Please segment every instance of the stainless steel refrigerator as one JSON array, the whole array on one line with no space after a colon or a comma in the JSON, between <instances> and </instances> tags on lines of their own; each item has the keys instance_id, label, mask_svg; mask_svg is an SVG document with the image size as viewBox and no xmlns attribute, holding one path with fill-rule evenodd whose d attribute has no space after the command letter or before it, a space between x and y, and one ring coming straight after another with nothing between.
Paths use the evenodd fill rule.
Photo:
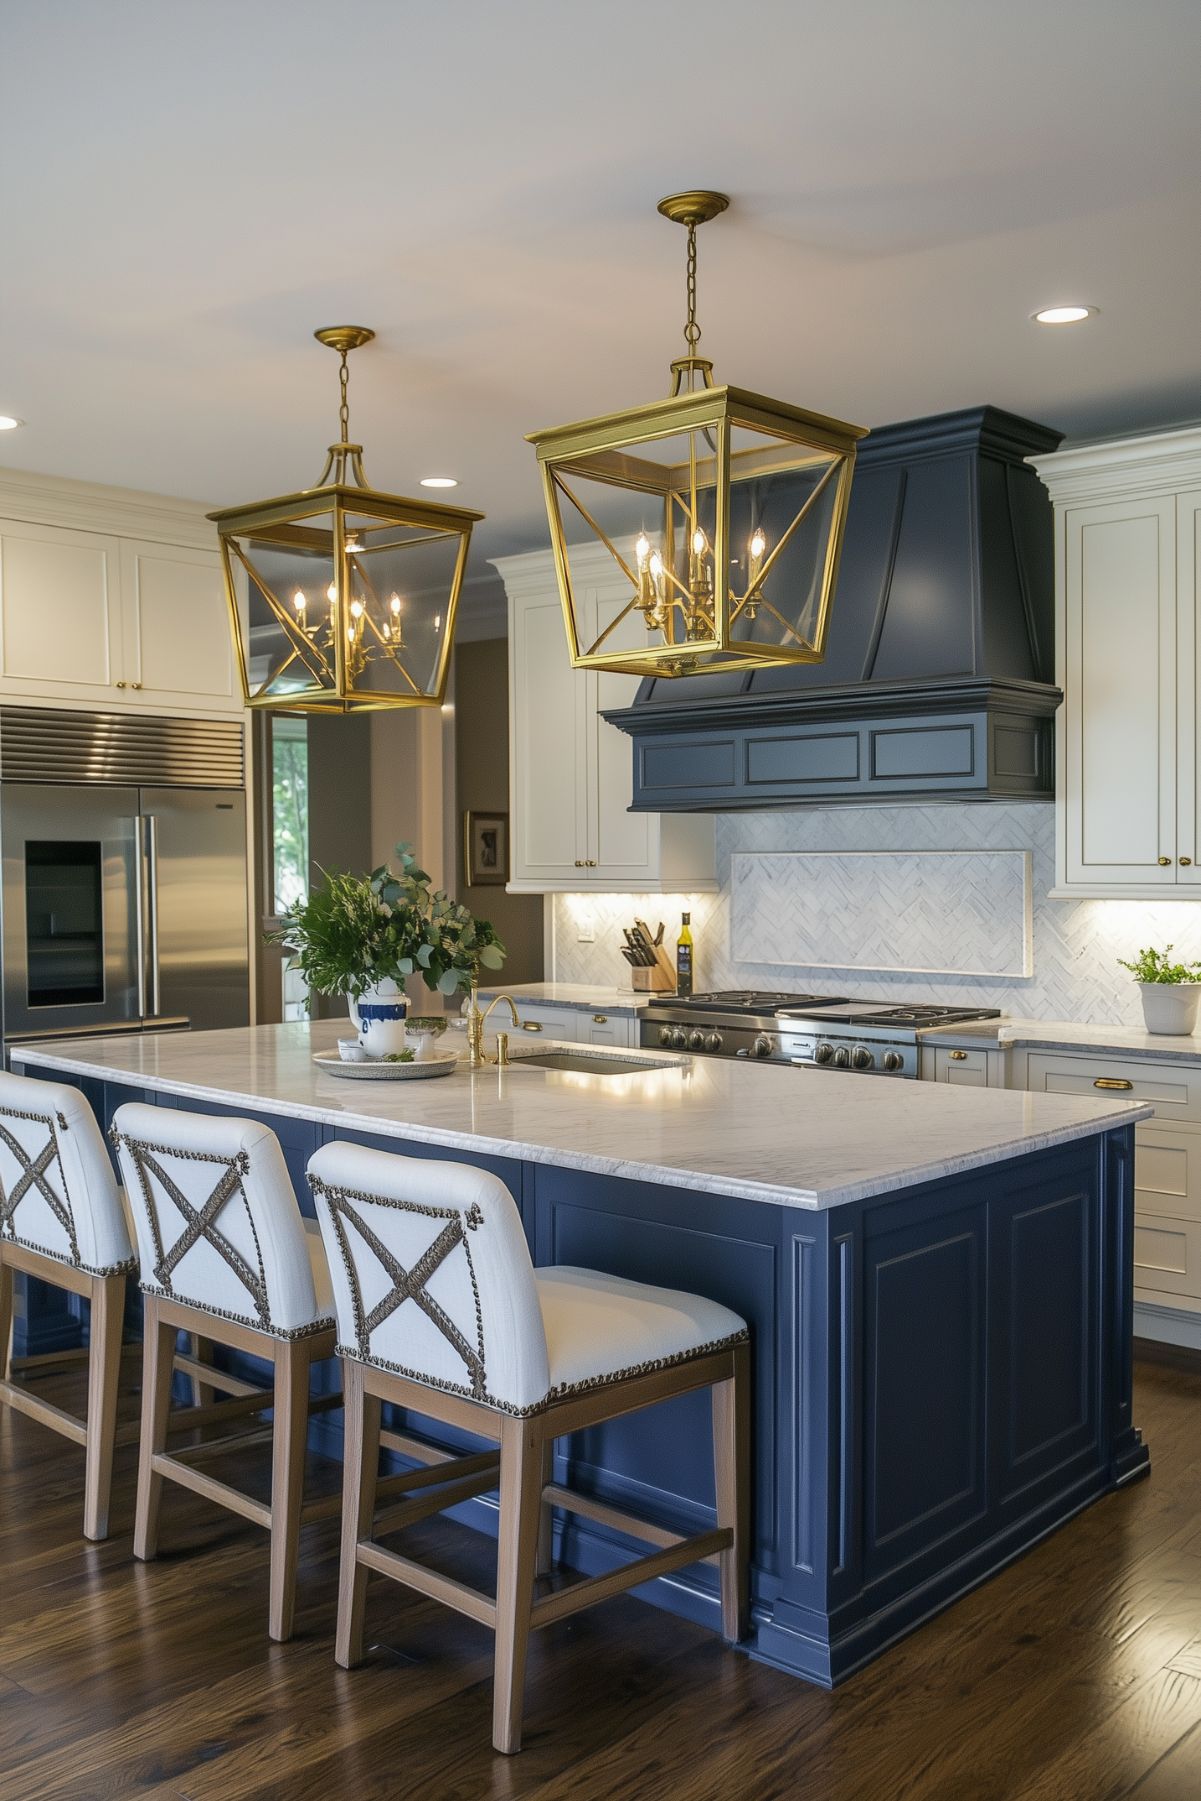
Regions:
<instances>
[{"instance_id":1,"label":"stainless steel refrigerator","mask_svg":"<svg viewBox=\"0 0 1201 1801\"><path fill-rule=\"evenodd\" d=\"M3 1029L5 1041L58 1034L240 1025L249 1020L246 818L242 722L154 719L30 709L0 711L0 856L2 860Z\"/></svg>"}]
</instances>

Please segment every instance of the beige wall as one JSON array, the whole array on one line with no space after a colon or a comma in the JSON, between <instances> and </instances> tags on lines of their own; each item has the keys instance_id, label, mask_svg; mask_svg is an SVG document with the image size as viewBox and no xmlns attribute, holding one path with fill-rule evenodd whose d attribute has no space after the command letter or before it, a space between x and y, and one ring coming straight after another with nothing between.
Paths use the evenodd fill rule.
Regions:
<instances>
[{"instance_id":1,"label":"beige wall","mask_svg":"<svg viewBox=\"0 0 1201 1801\"><path fill-rule=\"evenodd\" d=\"M463 863L462 820L465 810L509 811L507 641L499 638L458 644L455 654L455 779L458 828L455 834L454 865L448 885L473 912L491 921L509 952L502 977L510 983L542 979L543 971L543 901L540 896L510 895L500 885L466 886Z\"/></svg>"}]
</instances>

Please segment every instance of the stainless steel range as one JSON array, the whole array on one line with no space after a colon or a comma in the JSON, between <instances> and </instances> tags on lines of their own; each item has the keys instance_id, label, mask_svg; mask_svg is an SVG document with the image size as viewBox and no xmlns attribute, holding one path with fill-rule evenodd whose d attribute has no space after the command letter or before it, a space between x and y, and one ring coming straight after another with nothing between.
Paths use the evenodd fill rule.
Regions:
<instances>
[{"instance_id":1,"label":"stainless steel range","mask_svg":"<svg viewBox=\"0 0 1201 1801\"><path fill-rule=\"evenodd\" d=\"M686 998L667 996L650 1001L641 1024L641 1044L715 1055L913 1078L918 1074L918 1034L923 1030L965 1021L999 1017L999 1009L850 1001L844 997L755 991L719 991Z\"/></svg>"}]
</instances>

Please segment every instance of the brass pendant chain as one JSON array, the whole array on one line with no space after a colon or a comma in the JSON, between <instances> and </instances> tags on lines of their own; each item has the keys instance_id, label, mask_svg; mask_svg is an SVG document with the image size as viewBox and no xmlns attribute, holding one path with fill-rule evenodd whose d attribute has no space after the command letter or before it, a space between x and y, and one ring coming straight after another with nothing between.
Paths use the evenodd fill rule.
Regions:
<instances>
[{"instance_id":1,"label":"brass pendant chain","mask_svg":"<svg viewBox=\"0 0 1201 1801\"><path fill-rule=\"evenodd\" d=\"M340 388L341 396L339 418L340 441L345 445L349 440L348 373L348 351L342 350L340 361Z\"/></svg>"},{"instance_id":2,"label":"brass pendant chain","mask_svg":"<svg viewBox=\"0 0 1201 1801\"><path fill-rule=\"evenodd\" d=\"M701 334L696 315L697 303L697 256L695 223L689 222L687 229L688 238L687 249L687 318L684 330L687 349L686 353L689 358L696 358ZM690 387L695 384L695 371L690 371Z\"/></svg>"}]
</instances>

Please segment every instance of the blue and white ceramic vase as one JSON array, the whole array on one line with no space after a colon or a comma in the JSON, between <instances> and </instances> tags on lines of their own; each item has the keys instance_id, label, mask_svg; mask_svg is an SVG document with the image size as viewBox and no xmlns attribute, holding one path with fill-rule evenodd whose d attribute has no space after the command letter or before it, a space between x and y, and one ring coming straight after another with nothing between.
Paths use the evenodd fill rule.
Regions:
<instances>
[{"instance_id":1,"label":"blue and white ceramic vase","mask_svg":"<svg viewBox=\"0 0 1201 1801\"><path fill-rule=\"evenodd\" d=\"M369 1057L378 1060L406 1049L405 1022L408 1004L407 998L394 980L386 978L366 989L359 997L348 996L350 1018Z\"/></svg>"}]
</instances>

